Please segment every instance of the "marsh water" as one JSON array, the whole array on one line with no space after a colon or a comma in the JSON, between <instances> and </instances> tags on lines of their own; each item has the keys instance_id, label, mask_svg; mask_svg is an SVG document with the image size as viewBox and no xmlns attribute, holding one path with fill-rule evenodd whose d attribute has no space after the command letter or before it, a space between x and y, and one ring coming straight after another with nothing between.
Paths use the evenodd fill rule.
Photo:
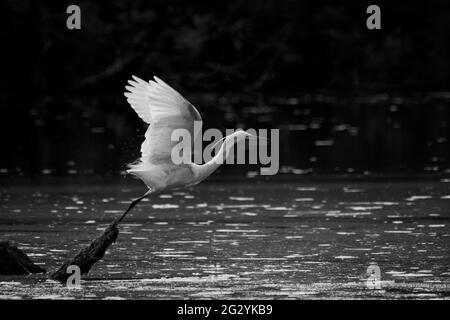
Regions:
<instances>
[{"instance_id":1,"label":"marsh water","mask_svg":"<svg viewBox=\"0 0 450 320\"><path fill-rule=\"evenodd\" d=\"M95 265L89 274L82 278L80 289L69 289L58 283L47 280L45 275L16 276L0 276L0 298L7 299L158 299L233 298L242 299L407 298L449 298L450 291L450 180L441 178L430 179L381 181L335 180L322 179L307 181L295 178L281 181L216 181L206 182L190 189L170 191L140 203L121 224L118 241L108 250L103 260ZM0 189L1 208L0 223L0 239L12 241L38 264L51 271L89 244L111 221L125 210L129 202L145 191L141 183L131 179L92 180L79 182L59 179L38 183L3 183ZM381 272L381 290L372 290L366 285L367 269L371 263L377 263Z\"/></svg>"}]
</instances>

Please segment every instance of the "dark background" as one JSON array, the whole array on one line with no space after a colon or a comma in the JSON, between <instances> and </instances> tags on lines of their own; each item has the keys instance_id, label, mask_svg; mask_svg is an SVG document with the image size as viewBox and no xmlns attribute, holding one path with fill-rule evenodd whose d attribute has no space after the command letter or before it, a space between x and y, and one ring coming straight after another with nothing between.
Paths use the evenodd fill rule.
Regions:
<instances>
[{"instance_id":1,"label":"dark background","mask_svg":"<svg viewBox=\"0 0 450 320\"><path fill-rule=\"evenodd\" d=\"M2 141L0 176L89 175L119 175L127 163L138 157L145 127L126 101L123 94L126 82L133 74L148 80L155 74L177 89L198 108L204 119L204 128L280 128L281 173L403 173L448 172L450 167L449 135L450 131L450 13L448 1L373 1L246 1L242 0L216 1L108 1L103 3L86 1L69 2L19 1L3 0L0 4L0 30L2 47L0 91L0 134ZM68 30L66 9L71 3L81 6L81 30ZM381 30L368 30L366 9L371 3L381 6ZM221 170L224 175L255 169L243 166L227 166Z\"/></svg>"}]
</instances>

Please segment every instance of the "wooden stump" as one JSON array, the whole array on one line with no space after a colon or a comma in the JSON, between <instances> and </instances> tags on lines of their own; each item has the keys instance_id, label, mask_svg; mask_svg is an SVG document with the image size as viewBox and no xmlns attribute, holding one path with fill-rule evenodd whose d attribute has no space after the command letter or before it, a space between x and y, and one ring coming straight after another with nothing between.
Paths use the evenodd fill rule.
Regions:
<instances>
[{"instance_id":1,"label":"wooden stump","mask_svg":"<svg viewBox=\"0 0 450 320\"><path fill-rule=\"evenodd\" d=\"M5 275L24 275L34 273L45 273L46 270L35 264L33 262L26 254L15 246L11 245L8 241L3 241L5 242L0 242L0 274Z\"/></svg>"},{"instance_id":2,"label":"wooden stump","mask_svg":"<svg viewBox=\"0 0 450 320\"><path fill-rule=\"evenodd\" d=\"M89 247L83 249L72 259L63 264L58 270L54 272L50 275L50 279L55 280L62 282L66 281L70 275L67 272L67 268L71 265L76 265L80 268L81 274L85 274L89 272L90 268L98 261L102 259L108 247L116 240L119 233L117 227L117 223L115 220L104 232L102 235L90 243Z\"/></svg>"}]
</instances>

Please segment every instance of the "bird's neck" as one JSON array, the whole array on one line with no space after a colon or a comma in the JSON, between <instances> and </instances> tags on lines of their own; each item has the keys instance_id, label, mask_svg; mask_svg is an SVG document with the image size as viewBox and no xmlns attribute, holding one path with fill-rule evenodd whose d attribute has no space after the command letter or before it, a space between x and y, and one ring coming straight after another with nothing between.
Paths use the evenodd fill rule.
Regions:
<instances>
[{"instance_id":1,"label":"bird's neck","mask_svg":"<svg viewBox=\"0 0 450 320\"><path fill-rule=\"evenodd\" d=\"M221 146L219 150L213 158L208 162L202 165L199 165L197 170L198 178L197 176L199 182L205 179L221 166L226 160L235 144L237 140L235 138L235 134L230 134L232 135L227 136Z\"/></svg>"}]
</instances>

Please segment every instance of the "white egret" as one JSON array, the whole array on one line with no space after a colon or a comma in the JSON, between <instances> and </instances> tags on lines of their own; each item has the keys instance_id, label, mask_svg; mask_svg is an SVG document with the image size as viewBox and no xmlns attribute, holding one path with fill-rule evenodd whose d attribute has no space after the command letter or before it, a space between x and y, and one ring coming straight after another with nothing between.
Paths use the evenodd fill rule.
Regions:
<instances>
[{"instance_id":1,"label":"white egret","mask_svg":"<svg viewBox=\"0 0 450 320\"><path fill-rule=\"evenodd\" d=\"M242 130L237 131L225 137L220 148L215 157L205 164L199 165L193 162L178 164L174 164L171 157L172 148L179 142L171 140L172 132L177 129L184 128L190 132L192 144L199 137L194 136L194 120L201 123L202 119L196 108L179 93L163 81L157 77L147 82L133 75L133 80L128 81L129 85L125 87L128 91L124 93L128 102L141 119L149 125L145 135L145 139L141 147L141 156L137 163L131 165L127 172L141 179L148 186L148 191L142 196L132 201L127 210L116 222L120 222L125 216L139 201L152 194L158 193L164 190L190 186L197 184L209 176L224 162L236 142L243 141L246 137L253 138L256 137ZM201 129L200 132L195 132L196 135L201 134ZM188 159L192 158L190 153ZM192 145L190 149L194 149Z\"/></svg>"}]
</instances>

